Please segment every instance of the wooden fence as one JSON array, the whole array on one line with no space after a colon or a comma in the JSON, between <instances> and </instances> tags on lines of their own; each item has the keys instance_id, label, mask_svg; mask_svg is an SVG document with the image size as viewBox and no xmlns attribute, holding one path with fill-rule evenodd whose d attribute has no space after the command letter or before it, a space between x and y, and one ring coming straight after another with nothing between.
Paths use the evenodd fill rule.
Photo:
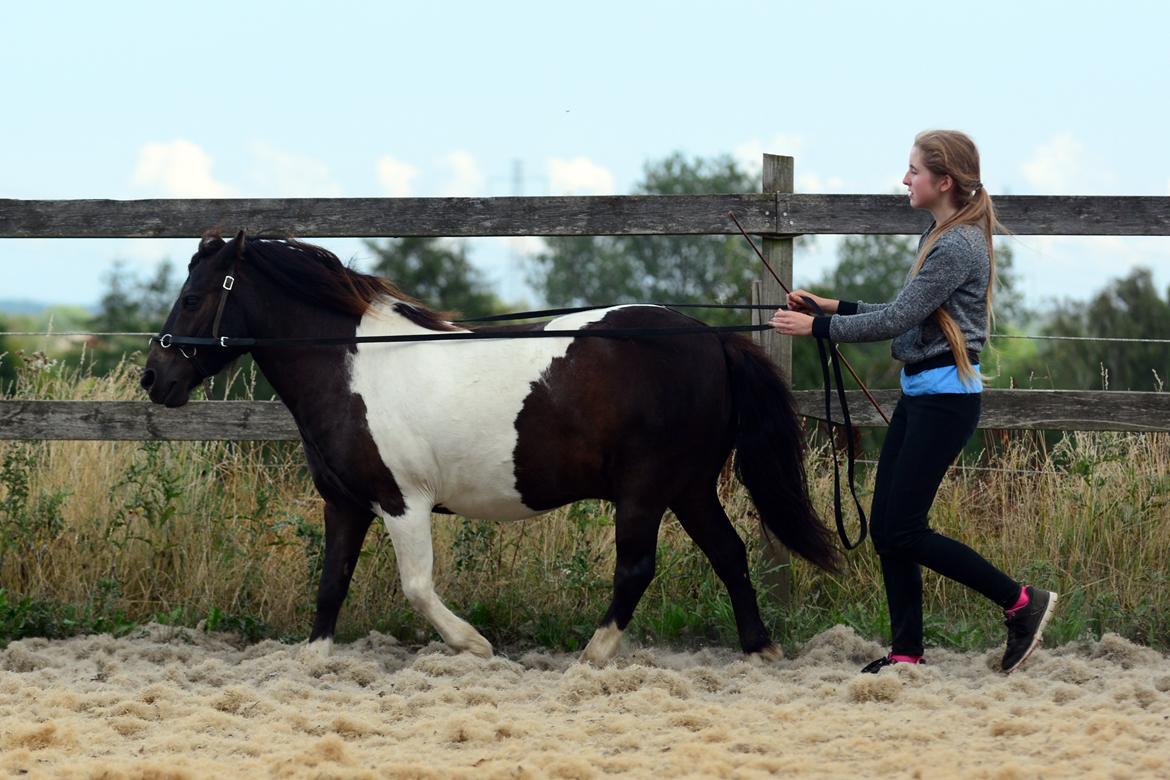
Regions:
<instances>
[{"instance_id":1,"label":"wooden fence","mask_svg":"<svg viewBox=\"0 0 1170 780\"><path fill-rule=\"evenodd\" d=\"M763 237L764 250L788 285L792 277L792 238L804 234L918 234L929 224L929 214L911 208L902 195L818 195L793 193L793 158L764 154L762 194L569 197L98 200L0 200L0 238L47 238L198 237L208 228L286 231L306 238L428 236L697 235L738 233L727 212L733 211L747 230ZM175 411L142 402L0 400L0 439L277 440L297 438L296 427L282 405L272 402L196 402ZM1170 393L1108 391L985 390L981 428L1170 431ZM1002 223L1015 234L1170 236L1170 197L997 196L995 201ZM791 370L790 339L771 332L758 335L786 376ZM861 427L884 424L858 391L850 391L851 416ZM803 415L824 419L823 402L819 391L797 393ZM783 300L778 284L766 277L758 287L761 300ZM899 390L875 392L884 409L892 410Z\"/></svg>"}]
</instances>

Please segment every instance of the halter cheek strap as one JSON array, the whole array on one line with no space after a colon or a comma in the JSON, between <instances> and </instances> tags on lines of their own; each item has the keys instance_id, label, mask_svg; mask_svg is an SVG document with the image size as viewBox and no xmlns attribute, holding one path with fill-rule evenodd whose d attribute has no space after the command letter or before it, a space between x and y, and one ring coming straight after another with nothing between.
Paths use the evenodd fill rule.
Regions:
<instances>
[{"instance_id":1,"label":"halter cheek strap","mask_svg":"<svg viewBox=\"0 0 1170 780\"><path fill-rule=\"evenodd\" d=\"M221 295L218 304L212 327L212 338L221 341L221 346L227 346L222 342L227 338L219 336L219 330L229 293L233 289L235 280L234 275L235 268L233 264L223 281Z\"/></svg>"},{"instance_id":2,"label":"halter cheek strap","mask_svg":"<svg viewBox=\"0 0 1170 780\"><path fill-rule=\"evenodd\" d=\"M219 331L229 294L234 287L235 279L235 267L234 262L222 282L220 295L212 325L211 338L213 342L218 342L219 347L228 348L227 336L220 336ZM151 341L157 342L164 350L174 345L183 357L195 363L200 372L209 377L210 373L203 369L196 358L198 346L192 345L192 354L188 354L182 349L188 339L183 339L184 344L175 344L173 335L168 333L158 337L152 337Z\"/></svg>"}]
</instances>

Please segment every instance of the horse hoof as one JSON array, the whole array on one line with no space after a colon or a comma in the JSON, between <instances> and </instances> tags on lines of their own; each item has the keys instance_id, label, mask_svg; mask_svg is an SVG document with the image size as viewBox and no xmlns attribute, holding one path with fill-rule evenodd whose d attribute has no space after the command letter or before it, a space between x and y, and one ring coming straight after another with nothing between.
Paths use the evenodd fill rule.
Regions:
<instances>
[{"instance_id":1,"label":"horse hoof","mask_svg":"<svg viewBox=\"0 0 1170 780\"><path fill-rule=\"evenodd\" d=\"M607 625L598 629L583 652L580 659L582 663L587 663L599 668L605 666L617 652L623 632L614 625Z\"/></svg>"},{"instance_id":2,"label":"horse hoof","mask_svg":"<svg viewBox=\"0 0 1170 780\"><path fill-rule=\"evenodd\" d=\"M310 641L301 647L300 653L301 659L308 660L326 659L331 655L333 642L331 636Z\"/></svg>"},{"instance_id":3,"label":"horse hoof","mask_svg":"<svg viewBox=\"0 0 1170 780\"><path fill-rule=\"evenodd\" d=\"M774 644L770 644L750 654L749 655L765 663L775 663L783 660L783 652Z\"/></svg>"},{"instance_id":4,"label":"horse hoof","mask_svg":"<svg viewBox=\"0 0 1170 780\"><path fill-rule=\"evenodd\" d=\"M481 636L478 636L467 643L461 650L485 659L489 659L493 657L493 645Z\"/></svg>"}]
</instances>

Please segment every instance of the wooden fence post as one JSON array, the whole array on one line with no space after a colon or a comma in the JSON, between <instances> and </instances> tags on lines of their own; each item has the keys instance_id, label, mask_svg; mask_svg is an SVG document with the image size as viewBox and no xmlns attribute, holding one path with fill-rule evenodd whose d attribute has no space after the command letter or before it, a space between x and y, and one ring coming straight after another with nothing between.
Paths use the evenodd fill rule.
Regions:
<instances>
[{"instance_id":1,"label":"wooden fence post","mask_svg":"<svg viewBox=\"0 0 1170 780\"><path fill-rule=\"evenodd\" d=\"M765 547L765 559L772 572L764 578L764 585L771 596L783 605L789 606L791 598L791 552L762 530ZM764 193L792 193L794 189L794 157L764 154L762 188ZM753 333L775 364L784 380L791 385L792 371L792 338L772 331ZM764 238L762 244L762 250L769 263L787 286L792 287L793 263L793 238ZM783 304L787 298L780 285L764 268L761 281L753 282L751 290L752 304ZM753 323L757 324L769 321L770 312L753 309Z\"/></svg>"}]
</instances>

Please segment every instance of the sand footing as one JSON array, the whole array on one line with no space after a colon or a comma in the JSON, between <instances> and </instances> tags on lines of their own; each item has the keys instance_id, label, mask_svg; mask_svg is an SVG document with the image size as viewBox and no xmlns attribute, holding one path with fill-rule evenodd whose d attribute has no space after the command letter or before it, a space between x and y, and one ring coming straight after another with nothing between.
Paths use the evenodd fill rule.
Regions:
<instances>
[{"instance_id":1,"label":"sand footing","mask_svg":"<svg viewBox=\"0 0 1170 780\"><path fill-rule=\"evenodd\" d=\"M423 778L768 777L1100 778L1170 777L1170 658L1115 636L1038 651L1023 669L1006 678L996 670L999 653L929 652L929 667L892 667L877 675L859 675L859 667L883 650L842 625L816 636L796 656L767 664L726 648L686 651L628 646L603 670L579 664L575 656L546 652L503 653L486 660L433 644L411 648L377 632L354 643L336 645L330 658L272 641L241 647L232 638L153 624L120 639L102 635L55 641L32 639L15 642L0 652L0 776L136 778L255 777Z\"/></svg>"}]
</instances>

